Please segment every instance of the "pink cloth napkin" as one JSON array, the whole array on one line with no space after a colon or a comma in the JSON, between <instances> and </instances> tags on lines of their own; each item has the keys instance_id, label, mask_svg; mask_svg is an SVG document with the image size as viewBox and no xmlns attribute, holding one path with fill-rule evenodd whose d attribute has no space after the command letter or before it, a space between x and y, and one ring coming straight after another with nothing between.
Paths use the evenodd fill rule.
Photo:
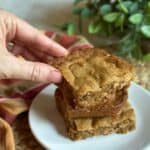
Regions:
<instances>
[{"instance_id":1,"label":"pink cloth napkin","mask_svg":"<svg viewBox=\"0 0 150 150\"><path fill-rule=\"evenodd\" d=\"M29 81L15 80L10 79L8 80L0 80L0 150L14 150L15 146L13 137L13 133L11 128L9 124L10 124L14 121L17 116L18 115L26 111L28 111L30 105L32 101L39 92L49 84L38 84L34 82ZM92 47L92 46L84 37L80 36L70 36L63 33L59 33L48 31L44 33L50 38L54 40L69 50L69 51Z\"/></svg>"}]
</instances>

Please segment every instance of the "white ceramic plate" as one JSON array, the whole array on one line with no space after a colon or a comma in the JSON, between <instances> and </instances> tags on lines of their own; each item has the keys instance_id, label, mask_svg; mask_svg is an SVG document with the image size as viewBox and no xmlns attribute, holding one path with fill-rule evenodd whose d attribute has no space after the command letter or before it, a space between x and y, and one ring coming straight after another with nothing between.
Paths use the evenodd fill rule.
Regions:
<instances>
[{"instance_id":1,"label":"white ceramic plate","mask_svg":"<svg viewBox=\"0 0 150 150\"><path fill-rule=\"evenodd\" d=\"M129 90L129 99L131 104L135 110L136 116L136 130L124 135L114 134L106 136L97 136L83 140L77 141L72 141L66 137L65 128L63 120L57 111L53 97L56 86L51 85L46 88L36 97L31 106L29 113L29 122L31 130L36 139L47 149L56 150L150 150L150 93L138 85L133 82Z\"/></svg>"}]
</instances>

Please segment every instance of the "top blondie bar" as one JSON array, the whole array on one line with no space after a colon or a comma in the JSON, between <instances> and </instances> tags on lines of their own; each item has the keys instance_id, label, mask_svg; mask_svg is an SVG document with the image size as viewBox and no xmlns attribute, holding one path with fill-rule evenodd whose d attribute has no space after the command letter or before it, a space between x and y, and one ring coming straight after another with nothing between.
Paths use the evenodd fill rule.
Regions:
<instances>
[{"instance_id":1,"label":"top blondie bar","mask_svg":"<svg viewBox=\"0 0 150 150\"><path fill-rule=\"evenodd\" d=\"M129 63L122 59L109 53L102 49L98 48L88 48L90 49L85 49L81 50L73 51L68 55L64 57L56 59L53 63L54 66L60 70L64 78L65 82L69 85L73 92L74 97L82 97L91 93L100 92L106 92L110 90L108 89L121 89L130 85L130 82L133 77L133 71L132 67Z\"/></svg>"}]
</instances>

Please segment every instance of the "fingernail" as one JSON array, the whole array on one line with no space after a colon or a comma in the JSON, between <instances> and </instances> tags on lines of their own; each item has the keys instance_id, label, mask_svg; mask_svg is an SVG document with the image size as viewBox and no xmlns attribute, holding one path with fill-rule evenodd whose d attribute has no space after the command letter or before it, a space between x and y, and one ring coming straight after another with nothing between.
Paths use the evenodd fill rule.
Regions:
<instances>
[{"instance_id":1,"label":"fingernail","mask_svg":"<svg viewBox=\"0 0 150 150\"><path fill-rule=\"evenodd\" d=\"M67 56L69 54L68 50L63 47L62 48L62 56Z\"/></svg>"},{"instance_id":2,"label":"fingernail","mask_svg":"<svg viewBox=\"0 0 150 150\"><path fill-rule=\"evenodd\" d=\"M61 56L66 56L70 53L65 49L64 49L61 54Z\"/></svg>"}]
</instances>

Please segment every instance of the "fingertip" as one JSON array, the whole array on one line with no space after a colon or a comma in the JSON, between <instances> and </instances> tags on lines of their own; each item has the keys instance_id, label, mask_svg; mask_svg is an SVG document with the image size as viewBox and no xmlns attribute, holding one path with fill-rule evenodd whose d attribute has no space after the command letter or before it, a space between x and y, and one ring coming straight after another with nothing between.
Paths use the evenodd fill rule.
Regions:
<instances>
[{"instance_id":1,"label":"fingertip","mask_svg":"<svg viewBox=\"0 0 150 150\"><path fill-rule=\"evenodd\" d=\"M68 55L68 50L66 49L62 46L55 42L56 46L55 44L56 47L55 48L54 55L58 57L64 56ZM51 51L53 51L52 48Z\"/></svg>"},{"instance_id":2,"label":"fingertip","mask_svg":"<svg viewBox=\"0 0 150 150\"><path fill-rule=\"evenodd\" d=\"M62 76L60 72L56 69L51 66L50 66L46 64L45 64L41 63L43 64L38 63L38 67L36 68L41 67L38 69L34 69L35 71L32 71L34 72L33 75L32 79L34 79L38 81L51 83L60 83L62 79ZM39 70L41 71L37 71L35 70ZM41 73L38 73L39 72Z\"/></svg>"},{"instance_id":3,"label":"fingertip","mask_svg":"<svg viewBox=\"0 0 150 150\"><path fill-rule=\"evenodd\" d=\"M67 56L69 53L66 49L64 56Z\"/></svg>"},{"instance_id":4,"label":"fingertip","mask_svg":"<svg viewBox=\"0 0 150 150\"><path fill-rule=\"evenodd\" d=\"M47 80L54 83L60 83L62 80L62 76L60 72L56 70L51 70Z\"/></svg>"},{"instance_id":5,"label":"fingertip","mask_svg":"<svg viewBox=\"0 0 150 150\"><path fill-rule=\"evenodd\" d=\"M66 56L70 53L66 50L64 50L62 54L62 56Z\"/></svg>"}]
</instances>

